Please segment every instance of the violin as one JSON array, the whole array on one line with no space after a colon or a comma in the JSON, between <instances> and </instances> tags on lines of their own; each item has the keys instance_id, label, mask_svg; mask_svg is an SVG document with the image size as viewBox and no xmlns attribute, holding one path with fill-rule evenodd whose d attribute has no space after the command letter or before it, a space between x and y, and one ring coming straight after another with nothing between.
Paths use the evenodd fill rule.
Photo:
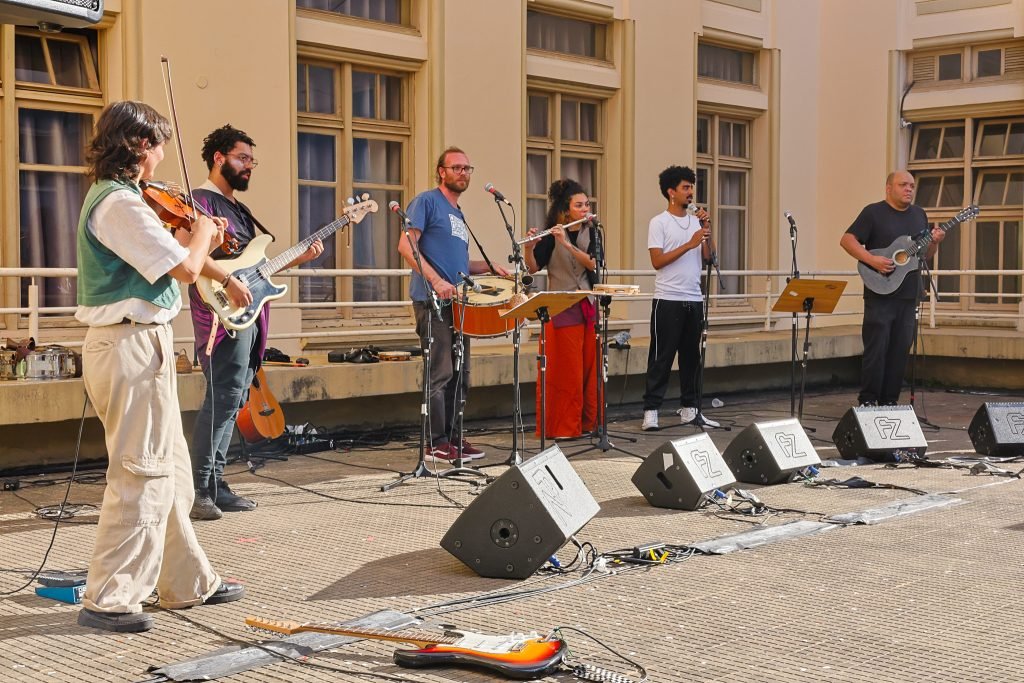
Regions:
<instances>
[{"instance_id":1,"label":"violin","mask_svg":"<svg viewBox=\"0 0 1024 683\"><path fill-rule=\"evenodd\" d=\"M155 211L162 222L172 229L183 229L191 233L192 223L197 219L197 212L213 219L211 214L173 183L153 180L141 180L139 185L146 203ZM230 255L238 253L240 245L236 237L226 234L223 242L219 247L223 253Z\"/></svg>"}]
</instances>

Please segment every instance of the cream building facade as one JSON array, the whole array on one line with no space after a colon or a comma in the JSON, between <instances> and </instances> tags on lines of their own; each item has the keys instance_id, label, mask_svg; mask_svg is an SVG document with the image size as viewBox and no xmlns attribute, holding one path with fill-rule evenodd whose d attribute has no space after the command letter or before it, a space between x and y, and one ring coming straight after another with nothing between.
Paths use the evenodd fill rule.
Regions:
<instances>
[{"instance_id":1,"label":"cream building facade","mask_svg":"<svg viewBox=\"0 0 1024 683\"><path fill-rule=\"evenodd\" d=\"M397 269L398 220L383 208L431 187L436 156L448 144L466 149L476 170L462 206L491 259L505 261L510 240L484 184L493 183L515 204L519 234L542 220L547 184L565 174L587 186L607 231L608 266L612 269L650 271L645 232L649 218L664 208L656 174L671 163L696 167L699 200L713 211L723 268L730 271L789 271L791 243L783 211L792 212L799 226L798 255L801 272L852 271L854 264L837 245L841 234L865 204L881 199L887 170L908 165L919 176L918 200L939 223L970 202L982 206L982 220L965 225L942 244L937 264L944 269L1007 270L1010 274L946 275L936 307L941 325L1019 326L1024 212L1024 0L105 0L105 19L93 28L48 34L31 27L1 26L0 38L0 268L74 268L74 228L85 185L82 149L97 114L110 101L132 97L168 112L160 56L168 57L188 175L195 186L207 175L199 154L203 135L228 121L254 137L259 165L244 199L285 248L341 213L348 196L368 191L383 209L334 241L315 268ZM413 339L404 278L331 273L293 281L287 301L306 308L274 307L274 345L296 352L310 345L350 347L356 339ZM762 329L767 275L729 274L716 306L716 324ZM39 304L56 308L38 318L42 340L76 342L84 333L73 324L74 278L39 278ZM32 280L0 269L0 335L26 336ZM853 277L838 316L817 320L815 326L859 324L859 282ZM643 321L648 305L615 305L617 318ZM169 180L180 180L177 155L172 150L160 170ZM650 275L619 276L650 291ZM187 315L175 325L181 339L191 335Z\"/></svg>"}]
</instances>

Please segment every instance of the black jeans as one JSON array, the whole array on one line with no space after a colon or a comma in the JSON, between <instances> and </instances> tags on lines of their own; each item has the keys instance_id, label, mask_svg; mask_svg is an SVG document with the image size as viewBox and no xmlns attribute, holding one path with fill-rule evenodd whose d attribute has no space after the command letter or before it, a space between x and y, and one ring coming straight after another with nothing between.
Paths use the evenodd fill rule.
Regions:
<instances>
[{"instance_id":1,"label":"black jeans","mask_svg":"<svg viewBox=\"0 0 1024 683\"><path fill-rule=\"evenodd\" d=\"M862 361L862 388L857 400L863 404L895 405L899 398L909 353L915 335L915 315L916 301L912 299L898 299L878 297L864 298L864 315L862 327L862 337L864 349Z\"/></svg>"},{"instance_id":2,"label":"black jeans","mask_svg":"<svg viewBox=\"0 0 1024 683\"><path fill-rule=\"evenodd\" d=\"M696 407L696 376L698 371L700 344L703 321L703 301L678 301L654 299L652 303L651 326L651 343L649 352L645 393L643 397L644 410L657 410L662 404L674 360L679 358L680 407Z\"/></svg>"},{"instance_id":3,"label":"black jeans","mask_svg":"<svg viewBox=\"0 0 1024 683\"><path fill-rule=\"evenodd\" d=\"M459 366L453 324L453 307L444 305L441 309L442 320L438 320L427 302L414 302L416 330L424 349L427 345L427 323L431 316L430 327L433 343L430 347L429 380L430 384L429 403L431 444L449 442L449 435L453 433L459 407L457 399L465 400L469 385L470 337L463 337L463 362ZM461 385L460 397L456 397L456 390Z\"/></svg>"}]
</instances>

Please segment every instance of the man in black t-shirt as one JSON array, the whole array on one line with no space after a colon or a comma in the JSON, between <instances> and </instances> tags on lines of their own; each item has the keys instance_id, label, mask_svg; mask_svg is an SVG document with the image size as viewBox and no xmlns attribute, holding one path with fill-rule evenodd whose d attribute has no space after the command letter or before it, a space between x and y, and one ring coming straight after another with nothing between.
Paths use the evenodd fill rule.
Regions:
<instances>
[{"instance_id":1,"label":"man in black t-shirt","mask_svg":"<svg viewBox=\"0 0 1024 683\"><path fill-rule=\"evenodd\" d=\"M920 297L920 278L910 273L896 292L883 296L864 287L862 386L858 399L862 405L895 405L898 401L910 348L915 334L915 310ZM915 236L930 228L924 209L912 204L916 184L908 171L895 171L886 178L885 200L866 206L841 238L840 246L853 257L881 273L891 273L895 267L892 260L884 256L870 254L871 250L887 247L900 236ZM946 233L932 227L932 242L923 258L931 258Z\"/></svg>"}]
</instances>

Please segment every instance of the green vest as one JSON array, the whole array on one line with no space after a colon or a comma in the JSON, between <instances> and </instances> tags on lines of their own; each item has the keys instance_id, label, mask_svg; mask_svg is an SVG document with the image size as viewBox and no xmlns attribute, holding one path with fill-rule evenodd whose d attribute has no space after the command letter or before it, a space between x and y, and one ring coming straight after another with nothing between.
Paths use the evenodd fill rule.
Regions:
<instances>
[{"instance_id":1,"label":"green vest","mask_svg":"<svg viewBox=\"0 0 1024 683\"><path fill-rule=\"evenodd\" d=\"M132 298L142 299L164 309L170 309L180 297L180 291L175 280L166 274L151 284L134 268L101 243L87 227L90 215L97 204L111 192L121 189L129 189L142 197L139 189L135 184L112 180L101 180L93 184L86 196L80 216L77 237L77 260L79 276L77 286L77 304L85 306L97 306L111 304Z\"/></svg>"}]
</instances>

